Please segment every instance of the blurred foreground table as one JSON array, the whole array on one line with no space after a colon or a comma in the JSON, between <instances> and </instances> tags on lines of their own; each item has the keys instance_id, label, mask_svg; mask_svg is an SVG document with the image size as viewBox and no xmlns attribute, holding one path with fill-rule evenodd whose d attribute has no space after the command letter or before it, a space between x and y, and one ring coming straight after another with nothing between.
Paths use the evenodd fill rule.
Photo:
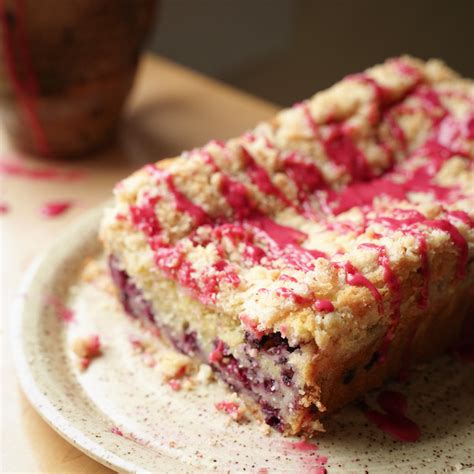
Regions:
<instances>
[{"instance_id":1,"label":"blurred foreground table","mask_svg":"<svg viewBox=\"0 0 474 474\"><path fill-rule=\"evenodd\" d=\"M177 154L182 150L201 145L212 138L225 139L238 134L262 119L269 117L275 110L272 105L160 58L145 56L140 67L134 89L125 112L122 128L117 144L101 153L78 160L66 162L49 162L31 157L18 157L10 150L6 138L0 134L0 163L19 163L33 169L51 167L67 170L82 170L86 173L83 179L68 182L59 180L33 180L26 177L0 174L0 203L8 205L8 212L0 215L0 275L2 373L1 377L2 395L2 421L1 472L75 472L94 473L111 472L70 445L42 420L25 399L16 382L13 364L9 351L8 322L10 306L18 290L22 275L35 256L45 249L68 224L86 210L97 205L109 197L114 183L144 163ZM39 210L46 201L71 200L75 205L65 214L49 220L42 217Z\"/></svg>"}]
</instances>

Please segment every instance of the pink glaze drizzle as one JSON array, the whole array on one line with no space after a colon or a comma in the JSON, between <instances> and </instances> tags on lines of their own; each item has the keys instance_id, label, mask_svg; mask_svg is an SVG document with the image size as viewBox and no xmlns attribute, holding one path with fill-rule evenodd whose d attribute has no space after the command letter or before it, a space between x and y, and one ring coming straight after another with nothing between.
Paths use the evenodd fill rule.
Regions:
<instances>
[{"instance_id":1,"label":"pink glaze drizzle","mask_svg":"<svg viewBox=\"0 0 474 474\"><path fill-rule=\"evenodd\" d=\"M204 210L199 206L194 203L190 200L182 193L177 189L174 183L172 174L168 174L165 179L169 190L172 194L175 200L177 211L183 212L187 214L193 219L195 226L199 226L209 222L210 220L208 216Z\"/></svg>"},{"instance_id":2,"label":"pink glaze drizzle","mask_svg":"<svg viewBox=\"0 0 474 474\"><path fill-rule=\"evenodd\" d=\"M253 184L257 186L260 191L265 195L275 197L282 201L286 206L291 206L293 205L280 189L273 184L270 177L265 169L257 164L252 156L245 147L241 147L244 158L247 176L249 176Z\"/></svg>"},{"instance_id":3,"label":"pink glaze drizzle","mask_svg":"<svg viewBox=\"0 0 474 474\"><path fill-rule=\"evenodd\" d=\"M237 219L241 220L250 215L255 206L249 197L245 185L232 179L226 175L223 175L221 182L221 192L229 205L232 208Z\"/></svg>"},{"instance_id":4,"label":"pink glaze drizzle","mask_svg":"<svg viewBox=\"0 0 474 474\"><path fill-rule=\"evenodd\" d=\"M374 286L372 282L362 275L350 262L346 262L342 267L346 272L346 280L349 285L360 287L364 287L368 289L371 294L376 302L379 314L384 314L383 299L378 289Z\"/></svg>"},{"instance_id":5,"label":"pink glaze drizzle","mask_svg":"<svg viewBox=\"0 0 474 474\"><path fill-rule=\"evenodd\" d=\"M304 200L308 195L312 194L316 191L327 187L322 173L315 164L305 161L295 153L292 153L284 159L283 168L285 172L295 184L298 190L298 196L300 200Z\"/></svg>"},{"instance_id":6,"label":"pink glaze drizzle","mask_svg":"<svg viewBox=\"0 0 474 474\"><path fill-rule=\"evenodd\" d=\"M298 245L308 238L307 234L294 228L278 224L271 219L263 215L255 215L248 221L253 225L264 231L275 243L281 247L288 245Z\"/></svg>"},{"instance_id":7,"label":"pink glaze drizzle","mask_svg":"<svg viewBox=\"0 0 474 474\"><path fill-rule=\"evenodd\" d=\"M130 206L130 214L132 223L141 231L149 237L151 237L157 234L161 231L161 227L157 217L155 207L160 198L159 196L149 197L151 196L145 196L143 204Z\"/></svg>"},{"instance_id":8,"label":"pink glaze drizzle","mask_svg":"<svg viewBox=\"0 0 474 474\"><path fill-rule=\"evenodd\" d=\"M323 125L326 129L324 138L318 125L312 116L307 102L302 104L305 117L315 137L321 141L325 152L329 159L336 164L345 168L353 180L357 181L361 181L369 179L373 177L372 171L363 152L356 147L350 135L350 130L343 124L335 122Z\"/></svg>"},{"instance_id":9,"label":"pink glaze drizzle","mask_svg":"<svg viewBox=\"0 0 474 474\"><path fill-rule=\"evenodd\" d=\"M363 225L356 225L342 221L330 222L319 212L316 217L327 225L360 233L373 223L380 223L384 228L373 238L378 238L397 230L417 238L422 285L419 292L421 307L428 304L430 273L426 235L427 228L437 229L448 234L459 255L456 275L461 278L465 273L468 253L465 239L452 222L460 221L472 228L473 220L464 211L447 211L442 218L429 220L419 212L412 210L400 211L389 217L374 211L373 201L376 197L385 196L391 201L405 201L411 192L429 193L440 203L448 202L461 196L458 186L445 187L434 182L434 178L446 161L455 155L467 156L461 145L462 139L474 133L474 119L470 119L459 125L443 105L438 93L429 87L417 85L421 78L418 71L403 61L393 61L398 72L413 79L412 95L416 106L402 104L403 96L392 108L387 108L392 100L388 91L364 74L353 77L371 86L374 92L372 119L377 122L383 120L389 125L389 133L404 149L407 139L394 114L408 114L419 108L431 119L432 127L428 140L401 163L391 164L394 168L376 179L365 157L351 139L352 130L348 123L331 121L319 126L311 115L308 104L301 105L309 125L316 139L321 142L328 158L346 169L351 178L350 184L337 192L327 184L319 168L306 157L293 152L285 156L279 155L280 166L296 186L301 207L305 213L310 205L309 197L320 192L327 199L318 199L324 212L337 215L357 206L363 215ZM245 265L259 264L271 269L273 260L283 261L288 267L305 271L314 269L316 258L330 258L316 249L306 249L301 246L308 236L299 230L279 224L271 217L261 213L251 196L251 188L220 171L210 153L204 150L198 151L214 172L221 173L220 192L231 209L236 222L229 224L226 216L221 215L212 221L205 211L190 200L175 187L171 174L155 169L154 174L167 185L179 211L188 214L196 227L209 224L212 236L209 241L216 242L220 260L211 265L213 271L197 275L179 244L163 244L160 238L161 230L153 209L131 210L133 223L152 239L156 263L169 275L191 290L202 302L214 302L222 281L238 287L240 281L232 266L227 264L222 239L229 238L235 246L240 245ZM400 321L401 290L399 281L392 269L384 247L376 244L363 244L376 250L378 263L382 268L385 284L392 294L390 317L391 321L380 350L382 361ZM247 149L242 147L244 170L252 183L263 195L275 197L285 205L300 211L273 182L265 168L259 165ZM345 270L347 284L367 288L375 300L379 313L384 314L383 298L374 284L351 264L335 264ZM283 286L277 290L278 295L303 306L312 305L317 311L334 311L331 301L298 295L293 291ZM393 152L388 145L376 143L393 158ZM261 137L248 133L245 137L250 143ZM190 237L194 245L206 245L194 237ZM267 146L275 148L267 138Z\"/></svg>"}]
</instances>

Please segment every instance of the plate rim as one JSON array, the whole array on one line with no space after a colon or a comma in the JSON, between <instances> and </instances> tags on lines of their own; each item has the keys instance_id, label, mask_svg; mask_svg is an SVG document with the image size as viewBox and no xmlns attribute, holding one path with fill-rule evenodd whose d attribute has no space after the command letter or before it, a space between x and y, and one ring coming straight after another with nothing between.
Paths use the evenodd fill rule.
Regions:
<instances>
[{"instance_id":1,"label":"plate rim","mask_svg":"<svg viewBox=\"0 0 474 474\"><path fill-rule=\"evenodd\" d=\"M21 278L19 286L10 306L9 317L9 336L10 350L13 356L15 375L23 394L34 409L49 426L65 440L85 454L106 467L123 472L137 472L137 466L96 442L73 425L50 401L48 396L42 393L37 380L31 369L31 365L23 348L25 322L28 316L28 300L27 296L43 266L61 242L69 236L77 234L81 229L98 224L105 208L110 204L110 199L90 209L74 221L66 231L62 232L39 255L34 258Z\"/></svg>"}]
</instances>

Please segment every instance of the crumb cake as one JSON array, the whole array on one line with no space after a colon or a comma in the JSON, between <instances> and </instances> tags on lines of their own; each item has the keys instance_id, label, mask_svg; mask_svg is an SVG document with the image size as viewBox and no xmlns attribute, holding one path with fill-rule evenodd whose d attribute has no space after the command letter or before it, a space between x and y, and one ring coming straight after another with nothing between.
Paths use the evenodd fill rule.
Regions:
<instances>
[{"instance_id":1,"label":"crumb cake","mask_svg":"<svg viewBox=\"0 0 474 474\"><path fill-rule=\"evenodd\" d=\"M440 61L400 57L348 77L327 90L282 112L241 136L226 142L215 141L171 159L146 166L115 186L115 205L105 212L100 232L109 258L111 274L126 312L150 328L155 328L180 351L211 366L217 375L244 398L259 418L284 434L311 434L322 429L321 418L415 363L443 352L456 341L467 318L474 291L474 82L460 77Z\"/></svg>"}]
</instances>

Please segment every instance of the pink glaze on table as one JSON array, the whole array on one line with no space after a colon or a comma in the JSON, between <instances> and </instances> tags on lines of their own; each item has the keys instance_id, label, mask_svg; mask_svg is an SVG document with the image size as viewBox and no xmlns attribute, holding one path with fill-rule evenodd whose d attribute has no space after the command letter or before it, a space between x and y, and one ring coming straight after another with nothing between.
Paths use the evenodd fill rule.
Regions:
<instances>
[{"instance_id":1,"label":"pink glaze on table","mask_svg":"<svg viewBox=\"0 0 474 474\"><path fill-rule=\"evenodd\" d=\"M54 201L43 204L40 210L41 215L47 218L52 218L57 217L67 212L73 205L72 201Z\"/></svg>"},{"instance_id":2,"label":"pink glaze on table","mask_svg":"<svg viewBox=\"0 0 474 474\"><path fill-rule=\"evenodd\" d=\"M377 400L379 405L383 411L374 410L366 407L363 412L367 419L390 436L400 441L410 442L414 442L418 441L421 435L420 428L411 420L406 415L408 405L404 395L395 391L383 391L378 395Z\"/></svg>"},{"instance_id":3,"label":"pink glaze on table","mask_svg":"<svg viewBox=\"0 0 474 474\"><path fill-rule=\"evenodd\" d=\"M4 202L0 202L0 215L4 215L10 212L10 207L8 203Z\"/></svg>"},{"instance_id":4,"label":"pink glaze on table","mask_svg":"<svg viewBox=\"0 0 474 474\"><path fill-rule=\"evenodd\" d=\"M0 160L0 174L13 177L25 178L33 180L46 181L73 181L84 178L86 174L85 171L79 170L63 170L58 168L46 167L37 168L28 166L20 162L21 157L17 157L15 161L9 160Z\"/></svg>"}]
</instances>

